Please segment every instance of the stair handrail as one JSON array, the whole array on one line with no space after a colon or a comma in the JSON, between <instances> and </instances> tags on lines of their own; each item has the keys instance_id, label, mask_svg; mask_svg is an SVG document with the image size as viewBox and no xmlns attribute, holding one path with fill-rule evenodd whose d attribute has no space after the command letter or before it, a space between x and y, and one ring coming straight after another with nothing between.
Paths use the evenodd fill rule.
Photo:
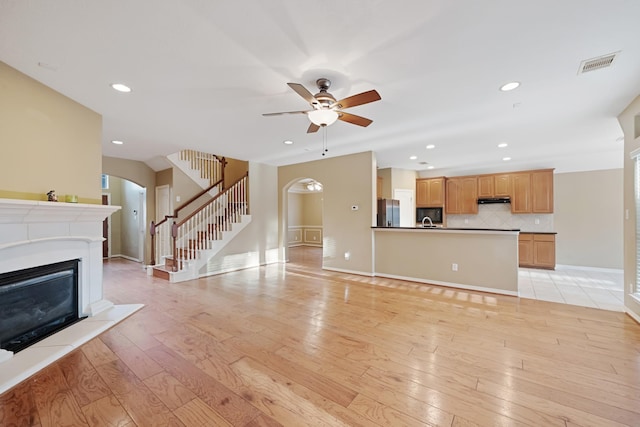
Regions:
<instances>
[{"instance_id":1,"label":"stair handrail","mask_svg":"<svg viewBox=\"0 0 640 427\"><path fill-rule=\"evenodd\" d=\"M223 190L213 197L204 203L198 208L179 222L177 225L179 227L194 216L201 211L207 206L212 203L220 197L224 195L227 191L231 190L236 185L243 180L248 177L249 173L248 170L245 174L238 179L232 184L231 184L227 190Z\"/></svg>"},{"instance_id":2,"label":"stair handrail","mask_svg":"<svg viewBox=\"0 0 640 427\"><path fill-rule=\"evenodd\" d=\"M178 261L176 256L177 252L177 239L180 227L186 223L192 218L204 210L223 196L226 196L228 192L235 190L235 187L248 178L249 172L247 171L244 175L239 178L227 189L218 193L218 194L211 199L207 201L194 211L183 219L178 223L174 221L171 233L173 242L172 246L173 250L172 256L173 260L173 271L177 271ZM248 204L245 200L245 212L248 212ZM246 199L247 194L244 194Z\"/></svg>"},{"instance_id":3,"label":"stair handrail","mask_svg":"<svg viewBox=\"0 0 640 427\"><path fill-rule=\"evenodd\" d=\"M188 200L175 209L174 210L172 215L165 215L165 217L157 223L152 220L150 224L151 248L151 265L156 265L156 253L155 242L156 228L167 222L171 218L178 218L179 212L188 206L202 196L221 184L220 193L224 191L224 187L225 167L227 163L226 158L215 155L211 155L219 161L222 166L221 171L221 178L217 181Z\"/></svg>"}]
</instances>

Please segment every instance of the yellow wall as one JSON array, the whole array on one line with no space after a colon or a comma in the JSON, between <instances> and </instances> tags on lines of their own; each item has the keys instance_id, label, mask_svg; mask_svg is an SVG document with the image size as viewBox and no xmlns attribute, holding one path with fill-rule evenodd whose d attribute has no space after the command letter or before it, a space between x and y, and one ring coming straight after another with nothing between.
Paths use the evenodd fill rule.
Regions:
<instances>
[{"instance_id":1,"label":"yellow wall","mask_svg":"<svg viewBox=\"0 0 640 427\"><path fill-rule=\"evenodd\" d=\"M632 151L640 149L640 138L635 138L636 126L636 116L640 116L640 95L617 117L624 132L625 143L624 152L624 184L623 191L624 207L625 213L629 211L629 218L624 220L624 280L625 291L624 296L625 308L636 315L636 319L640 319L640 301L629 294L629 285L634 286L636 292L640 291L636 282L636 215L634 185L634 171L635 161L629 157Z\"/></svg>"},{"instance_id":2,"label":"yellow wall","mask_svg":"<svg viewBox=\"0 0 640 427\"><path fill-rule=\"evenodd\" d=\"M323 200L323 193L320 192L316 193L302 193L302 224L308 226L322 226Z\"/></svg>"},{"instance_id":3,"label":"yellow wall","mask_svg":"<svg viewBox=\"0 0 640 427\"><path fill-rule=\"evenodd\" d=\"M305 178L311 178L323 184L323 268L365 274L373 274L373 249L371 228L375 219L374 202L376 198L376 162L373 152L365 152L356 154L279 167L278 171L279 207L279 238L281 247L287 247L287 190L291 184ZM344 255L347 251L350 255L350 259L346 260ZM358 210L351 210L353 205L358 206Z\"/></svg>"},{"instance_id":4,"label":"yellow wall","mask_svg":"<svg viewBox=\"0 0 640 427\"><path fill-rule=\"evenodd\" d=\"M101 203L101 146L102 116L23 74L0 61L0 140L3 152L0 158L0 197L35 200L46 200L46 193L53 188L62 202L65 195L77 195L80 203Z\"/></svg>"}]
</instances>

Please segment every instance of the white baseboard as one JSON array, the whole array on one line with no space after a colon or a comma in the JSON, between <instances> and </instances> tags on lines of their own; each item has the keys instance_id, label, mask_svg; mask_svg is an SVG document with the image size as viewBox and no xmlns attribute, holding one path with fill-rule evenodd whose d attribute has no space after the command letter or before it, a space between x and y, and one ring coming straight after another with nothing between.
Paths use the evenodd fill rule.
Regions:
<instances>
[{"instance_id":1,"label":"white baseboard","mask_svg":"<svg viewBox=\"0 0 640 427\"><path fill-rule=\"evenodd\" d=\"M125 259L136 262L140 262L142 261L138 259L133 257L121 254L116 254L112 255L108 258L115 258L117 257Z\"/></svg>"},{"instance_id":2,"label":"white baseboard","mask_svg":"<svg viewBox=\"0 0 640 427\"><path fill-rule=\"evenodd\" d=\"M556 270L578 270L591 271L611 273L622 273L625 271L622 269L606 268L598 267L582 266L572 265L568 265L556 264Z\"/></svg>"},{"instance_id":3,"label":"white baseboard","mask_svg":"<svg viewBox=\"0 0 640 427\"><path fill-rule=\"evenodd\" d=\"M370 272L366 272L351 270L336 268L323 266L322 269L325 270L343 273L370 277L374 277L375 275L374 274Z\"/></svg>"},{"instance_id":4,"label":"white baseboard","mask_svg":"<svg viewBox=\"0 0 640 427\"><path fill-rule=\"evenodd\" d=\"M624 309L625 313L631 317L633 319L639 324L640 324L640 316L639 316L634 312L632 311L627 307L625 305Z\"/></svg>"},{"instance_id":5,"label":"white baseboard","mask_svg":"<svg viewBox=\"0 0 640 427\"><path fill-rule=\"evenodd\" d=\"M452 288L483 292L497 294L512 296L518 296L518 292L516 291L503 290L494 288L490 288L478 286L462 284L432 280L385 274L376 273L375 276L401 280L420 283L430 285L442 286Z\"/></svg>"}]
</instances>

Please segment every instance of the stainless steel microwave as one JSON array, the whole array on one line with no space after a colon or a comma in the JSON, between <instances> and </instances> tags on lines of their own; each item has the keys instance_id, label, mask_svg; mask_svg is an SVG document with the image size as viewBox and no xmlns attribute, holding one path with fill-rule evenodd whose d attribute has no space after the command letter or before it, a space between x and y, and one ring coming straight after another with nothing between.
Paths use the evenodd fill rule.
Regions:
<instances>
[{"instance_id":1,"label":"stainless steel microwave","mask_svg":"<svg viewBox=\"0 0 640 427\"><path fill-rule=\"evenodd\" d=\"M434 224L443 224L443 207L433 208L424 208L418 207L420 208L416 208L416 223L420 223L426 215L428 216Z\"/></svg>"}]
</instances>

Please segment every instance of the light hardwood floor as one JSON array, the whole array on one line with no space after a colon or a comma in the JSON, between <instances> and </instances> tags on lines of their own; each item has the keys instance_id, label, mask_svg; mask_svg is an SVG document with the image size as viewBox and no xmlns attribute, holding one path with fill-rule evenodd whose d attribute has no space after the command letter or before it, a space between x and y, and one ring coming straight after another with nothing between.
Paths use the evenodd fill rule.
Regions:
<instances>
[{"instance_id":1,"label":"light hardwood floor","mask_svg":"<svg viewBox=\"0 0 640 427\"><path fill-rule=\"evenodd\" d=\"M117 303L145 303L146 308L0 397L0 426L22 426L182 426L307 426L424 426L640 426L640 325L619 312L425 285L402 281L349 275L319 270L319 250L310 247L291 251L291 263L241 271L175 285L146 275L137 263L116 259L104 263L106 297Z\"/></svg>"}]
</instances>

